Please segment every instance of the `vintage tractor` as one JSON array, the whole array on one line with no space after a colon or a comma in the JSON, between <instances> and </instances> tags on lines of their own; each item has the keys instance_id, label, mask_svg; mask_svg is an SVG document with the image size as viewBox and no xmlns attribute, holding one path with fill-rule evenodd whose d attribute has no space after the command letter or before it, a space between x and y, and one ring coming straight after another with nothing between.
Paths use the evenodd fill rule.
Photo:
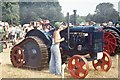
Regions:
<instances>
[{"instance_id":1,"label":"vintage tractor","mask_svg":"<svg viewBox=\"0 0 120 80\"><path fill-rule=\"evenodd\" d=\"M110 54L108 55L114 56L116 54L120 54L120 27L116 27L112 26L113 27L108 26L104 26L103 31L104 29L104 51L108 52Z\"/></svg>"},{"instance_id":2,"label":"vintage tractor","mask_svg":"<svg viewBox=\"0 0 120 80\"><path fill-rule=\"evenodd\" d=\"M62 55L62 62L68 63L68 70L69 70L71 75L75 78L84 78L87 76L89 69L88 61L92 61L93 66L95 69L96 70L100 70L107 72L110 68L112 64L111 58L110 57L107 52L106 53L103 49L103 42L104 36L103 38L104 33L103 31L103 27L97 26L72 26L74 27L69 27L66 29L62 31L61 32L61 36L65 38L65 41L60 44L60 47ZM49 59L50 55L50 48L52 44L52 36L55 29L54 28L49 31L50 32L45 32L40 30L34 29L30 31L26 34L25 39L13 47L11 50L10 58L12 63L15 67L26 67L43 69L44 67L48 66ZM68 19L68 24L69 22L69 17ZM67 25L69 26L69 24Z\"/></svg>"}]
</instances>

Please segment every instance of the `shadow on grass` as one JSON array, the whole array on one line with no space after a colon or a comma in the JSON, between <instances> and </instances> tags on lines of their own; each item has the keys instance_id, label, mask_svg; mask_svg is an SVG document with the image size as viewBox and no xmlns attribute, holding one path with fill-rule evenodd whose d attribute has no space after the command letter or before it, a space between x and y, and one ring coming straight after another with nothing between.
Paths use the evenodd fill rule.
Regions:
<instances>
[{"instance_id":1,"label":"shadow on grass","mask_svg":"<svg viewBox=\"0 0 120 80\"><path fill-rule=\"evenodd\" d=\"M36 71L49 70L49 69L48 65L47 67L44 67L40 68L42 67L35 68L27 66L17 67L16 67L11 64L4 64L12 68L17 68L25 70L29 70Z\"/></svg>"}]
</instances>

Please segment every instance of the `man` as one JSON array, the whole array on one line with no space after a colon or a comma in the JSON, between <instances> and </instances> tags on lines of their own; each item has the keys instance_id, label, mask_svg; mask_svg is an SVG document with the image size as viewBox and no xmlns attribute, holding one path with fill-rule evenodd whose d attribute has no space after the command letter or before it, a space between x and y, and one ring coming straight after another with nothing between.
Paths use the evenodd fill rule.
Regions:
<instances>
[{"instance_id":1,"label":"man","mask_svg":"<svg viewBox=\"0 0 120 80\"><path fill-rule=\"evenodd\" d=\"M61 63L62 59L61 61L61 55L59 47L60 43L61 42L65 40L64 38L61 38L60 33L60 31L62 31L64 26L65 29L67 27L62 25L61 24L60 22L56 22L55 25L55 30L53 34L52 44L51 49L51 56L49 66L51 75L52 74L61 75L61 67L62 61Z\"/></svg>"}]
</instances>

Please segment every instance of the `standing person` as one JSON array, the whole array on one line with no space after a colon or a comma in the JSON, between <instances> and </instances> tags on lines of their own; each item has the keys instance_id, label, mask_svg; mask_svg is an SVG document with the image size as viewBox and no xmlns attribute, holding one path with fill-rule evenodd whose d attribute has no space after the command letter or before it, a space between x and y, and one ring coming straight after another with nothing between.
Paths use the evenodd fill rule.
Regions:
<instances>
[{"instance_id":1,"label":"standing person","mask_svg":"<svg viewBox=\"0 0 120 80\"><path fill-rule=\"evenodd\" d=\"M12 28L12 34L11 32L12 40L12 44L13 46L16 42L16 27L15 24Z\"/></svg>"},{"instance_id":2,"label":"standing person","mask_svg":"<svg viewBox=\"0 0 120 80\"><path fill-rule=\"evenodd\" d=\"M62 63L60 49L59 48L60 42L64 41L64 38L61 38L60 33L61 30L62 32L63 28L60 22L56 22L55 25L55 30L53 34L52 44L51 49L51 56L49 66L51 75L52 74L61 75L61 67Z\"/></svg>"},{"instance_id":3,"label":"standing person","mask_svg":"<svg viewBox=\"0 0 120 80\"><path fill-rule=\"evenodd\" d=\"M8 40L10 41L12 38L12 25L10 25L8 29Z\"/></svg>"}]
</instances>

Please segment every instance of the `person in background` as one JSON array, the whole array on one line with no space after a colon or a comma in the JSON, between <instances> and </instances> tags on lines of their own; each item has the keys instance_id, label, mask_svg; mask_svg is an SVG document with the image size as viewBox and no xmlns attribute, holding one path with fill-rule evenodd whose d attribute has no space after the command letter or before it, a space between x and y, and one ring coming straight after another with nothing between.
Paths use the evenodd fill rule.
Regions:
<instances>
[{"instance_id":1,"label":"person in background","mask_svg":"<svg viewBox=\"0 0 120 80\"><path fill-rule=\"evenodd\" d=\"M11 39L12 41L12 45L15 45L16 41L17 43L16 38L17 34L16 33L16 28L15 24L12 28Z\"/></svg>"},{"instance_id":2,"label":"person in background","mask_svg":"<svg viewBox=\"0 0 120 80\"><path fill-rule=\"evenodd\" d=\"M60 30L61 32L64 28L68 27L66 26L61 25L61 23L60 22L56 22L55 25L55 30L53 34L52 44L51 49L51 56L49 65L50 73L52 74L61 75L61 66L62 64L61 55L59 47L60 43L61 42L65 40L64 38L61 38L60 34Z\"/></svg>"},{"instance_id":3,"label":"person in background","mask_svg":"<svg viewBox=\"0 0 120 80\"><path fill-rule=\"evenodd\" d=\"M12 25L10 25L8 29L8 40L10 41L12 38Z\"/></svg>"},{"instance_id":4,"label":"person in background","mask_svg":"<svg viewBox=\"0 0 120 80\"><path fill-rule=\"evenodd\" d=\"M113 25L114 25L112 21L110 21L107 23L109 27L113 27Z\"/></svg>"}]
</instances>

